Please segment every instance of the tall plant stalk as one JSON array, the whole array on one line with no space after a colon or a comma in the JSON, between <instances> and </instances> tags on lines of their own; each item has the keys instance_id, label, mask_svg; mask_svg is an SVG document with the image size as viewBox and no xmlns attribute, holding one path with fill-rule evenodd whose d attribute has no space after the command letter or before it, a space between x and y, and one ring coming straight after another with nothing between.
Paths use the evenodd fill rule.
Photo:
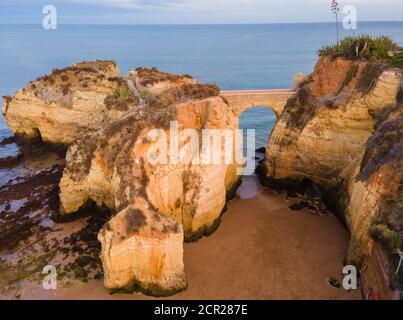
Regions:
<instances>
[{"instance_id":1,"label":"tall plant stalk","mask_svg":"<svg viewBox=\"0 0 403 320\"><path fill-rule=\"evenodd\" d=\"M335 16L336 22L336 30L337 40L337 44L339 44L339 23L338 18L339 6L336 0L332 0L331 6L331 10L332 12Z\"/></svg>"}]
</instances>

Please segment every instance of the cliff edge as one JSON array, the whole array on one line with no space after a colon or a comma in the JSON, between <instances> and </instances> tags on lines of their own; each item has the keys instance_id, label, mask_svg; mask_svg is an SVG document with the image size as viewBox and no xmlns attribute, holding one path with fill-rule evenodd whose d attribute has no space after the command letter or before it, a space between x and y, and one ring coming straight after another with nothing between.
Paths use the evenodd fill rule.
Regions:
<instances>
[{"instance_id":1,"label":"cliff edge","mask_svg":"<svg viewBox=\"0 0 403 320\"><path fill-rule=\"evenodd\" d=\"M351 233L351 241L347 261L363 268L372 252L374 240L382 242L392 260L396 250L403 249L402 189L403 141L403 106L402 101L403 83L402 70L382 60L361 57L357 48L357 56L353 58L340 54L332 54L323 50L312 74L306 77L298 86L295 94L288 102L271 135L264 165L264 182L269 185L298 188L311 183L318 185L326 203L346 224Z\"/></svg>"}]
</instances>

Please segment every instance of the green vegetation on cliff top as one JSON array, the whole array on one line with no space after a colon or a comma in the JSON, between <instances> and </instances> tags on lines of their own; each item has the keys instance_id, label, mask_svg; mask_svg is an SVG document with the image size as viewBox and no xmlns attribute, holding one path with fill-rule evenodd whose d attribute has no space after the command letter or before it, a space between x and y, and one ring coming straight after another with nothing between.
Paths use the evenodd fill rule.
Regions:
<instances>
[{"instance_id":1,"label":"green vegetation on cliff top","mask_svg":"<svg viewBox=\"0 0 403 320\"><path fill-rule=\"evenodd\" d=\"M388 36L381 36L375 37L367 35L362 35L358 36L346 37L337 44L323 46L318 52L320 56L325 55L335 57L343 57L354 60L371 60L384 62L403 69L403 49Z\"/></svg>"}]
</instances>

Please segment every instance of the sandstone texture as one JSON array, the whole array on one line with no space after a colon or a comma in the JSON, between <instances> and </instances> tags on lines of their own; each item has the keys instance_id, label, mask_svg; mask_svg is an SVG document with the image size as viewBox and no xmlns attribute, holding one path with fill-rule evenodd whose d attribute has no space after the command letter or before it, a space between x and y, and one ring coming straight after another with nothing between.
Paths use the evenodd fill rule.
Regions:
<instances>
[{"instance_id":1,"label":"sandstone texture","mask_svg":"<svg viewBox=\"0 0 403 320\"><path fill-rule=\"evenodd\" d=\"M198 238L214 226L220 216L226 201L226 194L237 181L236 167L232 164L198 164L181 162L179 157L187 157L190 155L180 153L176 161L167 155L165 163L151 163L147 157L153 149L159 151L158 141L148 141L148 135L151 129L161 129L165 134L168 154L173 144L169 127L171 121L177 121L179 136L184 130L193 129L201 133L202 128L232 130L238 128L238 120L227 104L218 95L201 99L185 99L166 106L159 106L152 96L150 103L146 102L120 119L111 123L101 130L92 135L79 140L69 148L66 159L66 168L60 184L61 211L65 214L76 212L90 200L96 202L98 206L105 206L116 211L120 211L136 201L139 196L143 196L157 209L184 226L185 237L189 239ZM180 150L188 151L182 147L190 141L181 141L178 146ZM166 103L164 95L160 95L161 102ZM202 143L202 137L198 135L197 139ZM176 90L175 86L166 91Z\"/></svg>"},{"instance_id":2,"label":"sandstone texture","mask_svg":"<svg viewBox=\"0 0 403 320\"><path fill-rule=\"evenodd\" d=\"M396 261L397 255L397 250L402 249L403 243L403 136L403 104L393 107L387 107L379 114L374 133L368 140L362 161L353 174L353 178L349 180L348 187L349 199L346 212L346 217L352 233L352 242L349 252L350 259L354 261L364 260L373 249L373 240L377 241L385 248L387 252L396 255L391 258Z\"/></svg>"},{"instance_id":3,"label":"sandstone texture","mask_svg":"<svg viewBox=\"0 0 403 320\"><path fill-rule=\"evenodd\" d=\"M183 242L195 240L214 231L218 225L229 193L233 192L239 182L236 165L224 161L225 145L220 143L218 151L223 153L219 162L202 162L200 146L203 142L202 129L215 130L224 129L233 134L239 125L236 113L219 95L220 91L216 85L199 84L188 75L178 75L162 72L155 68L138 68L121 77L115 62L97 61L80 63L61 70L53 70L51 74L38 79L12 97L4 97L3 113L7 122L16 135L28 138L39 137L52 144L69 146L66 157L66 165L60 184L60 213L68 216L94 203L98 206L107 208L115 213L113 217L100 231L98 238L102 245L102 259L105 277L105 286L111 291L139 291L154 295L167 295L185 289L187 284L183 264ZM177 150L171 160L170 149ZM154 161L164 155L166 160Z\"/></svg>"},{"instance_id":4,"label":"sandstone texture","mask_svg":"<svg viewBox=\"0 0 403 320\"><path fill-rule=\"evenodd\" d=\"M264 168L268 183L288 185L295 185L305 181L311 181L319 186L329 205L337 210L344 218L352 236L348 257L349 261L358 265L365 265L366 259L372 251L374 237L381 238L388 243L392 241L395 250L401 247L402 230L402 159L403 155L402 112L402 70L373 61L355 60L323 55L319 60L313 73L305 78L299 85L295 95L289 100L270 137Z\"/></svg>"},{"instance_id":5,"label":"sandstone texture","mask_svg":"<svg viewBox=\"0 0 403 320\"><path fill-rule=\"evenodd\" d=\"M102 251L101 256L104 268L105 285L111 292L118 291L125 291L130 292L139 291L156 296L168 295L186 288L187 284L184 271L183 254L183 231L181 226L172 219L158 213L149 207L145 199L139 197L137 204L126 208L113 217L103 228L99 233L98 237L102 244Z\"/></svg>"},{"instance_id":6,"label":"sandstone texture","mask_svg":"<svg viewBox=\"0 0 403 320\"><path fill-rule=\"evenodd\" d=\"M155 68L139 68L132 70L125 76L121 76L115 63L110 61L83 62L61 70L53 70L51 74L30 83L25 89L18 91L14 97L4 97L3 113L8 124L16 135L28 138L39 137L49 143L69 146L66 157L66 164L60 184L60 213L65 216L70 215L95 203L99 207L105 207L114 212L114 216L99 232L98 238L102 245L101 257L104 270L105 286L111 291L138 291L154 295L168 295L186 288L187 284L183 265L183 242L196 240L212 232L218 225L228 197L239 184L238 167L233 161L225 162L225 146L219 138L218 148L212 145L213 154L219 154L219 162L203 161L203 129L224 130L232 135L239 126L236 110L219 96L220 91L217 86L209 84L198 84L190 75L178 75L162 72ZM234 139L231 147L238 145ZM235 149L229 153L235 156Z\"/></svg>"},{"instance_id":7,"label":"sandstone texture","mask_svg":"<svg viewBox=\"0 0 403 320\"><path fill-rule=\"evenodd\" d=\"M208 129L233 134L239 127L238 114L254 104L271 105L278 118L270 138L263 165L265 180L268 184L295 185L313 183L316 187L314 194L321 193L325 201L345 222L352 234L347 260L358 266L364 266L377 240L391 256L398 250L403 250L402 185L403 131L403 90L401 70L375 61L349 59L322 55L311 75L297 77L295 92L280 93L276 96L221 96L218 86L198 83L192 77L162 72L155 68L136 68L123 77L113 61L83 62L61 70L53 70L51 74L37 79L11 97L3 97L3 114L8 124L17 136L28 138L38 137L49 143L68 146L64 171L60 183L60 212L64 217L72 216L82 208L91 208L92 204L109 209L114 215L100 230L98 238L102 245L101 259L103 265L105 287L112 292L129 292L138 291L157 296L169 295L185 289L187 284L183 260L183 242L196 240L213 232L218 225L227 200L238 186L241 167L234 160L226 161L226 146L220 143L213 153L219 160L203 162L204 138L203 130ZM236 139L232 143L231 157L240 147Z\"/></svg>"},{"instance_id":8,"label":"sandstone texture","mask_svg":"<svg viewBox=\"0 0 403 320\"><path fill-rule=\"evenodd\" d=\"M15 134L29 138L40 137L45 141L54 144L71 144L84 135L100 129L109 121L117 118L134 103L129 96L125 104L108 104L108 101L120 92L124 92L127 87L126 83L120 75L116 63L111 61L97 61L95 62L83 62L64 69L55 69L48 75L39 78L32 82L25 88L19 91L12 97L3 97L3 115L8 125Z\"/></svg>"}]
</instances>

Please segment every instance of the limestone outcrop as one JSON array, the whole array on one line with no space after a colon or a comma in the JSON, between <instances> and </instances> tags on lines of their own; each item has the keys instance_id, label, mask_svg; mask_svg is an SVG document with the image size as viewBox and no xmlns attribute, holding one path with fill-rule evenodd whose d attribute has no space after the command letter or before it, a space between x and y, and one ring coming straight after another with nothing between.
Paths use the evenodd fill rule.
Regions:
<instances>
[{"instance_id":1,"label":"limestone outcrop","mask_svg":"<svg viewBox=\"0 0 403 320\"><path fill-rule=\"evenodd\" d=\"M353 177L349 182L348 187L349 200L346 211L346 216L352 235L352 241L349 251L349 256L352 261L362 261L371 252L374 240L381 243L388 253L395 254L398 249L402 250L403 242L403 125L403 104L394 107L390 106L385 108L378 116L378 120L375 126L375 131L368 140L363 158L360 165L356 167Z\"/></svg>"},{"instance_id":2,"label":"limestone outcrop","mask_svg":"<svg viewBox=\"0 0 403 320\"><path fill-rule=\"evenodd\" d=\"M296 185L302 181L309 180L320 186L330 206L337 209L346 221L352 235L348 259L358 265L362 264L371 252L373 241L370 235L371 225L376 224L375 220L388 214L384 204L387 198L401 203L402 141L401 121L402 111L402 70L375 61L353 60L323 55L319 60L313 73L300 83L295 94L288 102L271 135L264 167L268 184ZM399 226L394 232L402 234Z\"/></svg>"},{"instance_id":3,"label":"limestone outcrop","mask_svg":"<svg viewBox=\"0 0 403 320\"><path fill-rule=\"evenodd\" d=\"M102 244L102 251L101 256L104 268L104 279L105 285L111 292L118 291L125 291L130 292L139 291L156 296L168 295L186 288L187 284L185 276L183 258L183 231L182 226L169 217L162 215L150 208L145 198L138 198L135 205L127 207L112 218L102 229L97 236Z\"/></svg>"},{"instance_id":4,"label":"limestone outcrop","mask_svg":"<svg viewBox=\"0 0 403 320\"><path fill-rule=\"evenodd\" d=\"M209 84L198 84L190 75L178 75L162 72L155 68L139 68L132 70L125 76L121 76L115 63L111 61L83 62L61 70L53 70L51 74L37 79L11 97L4 97L3 114L8 124L16 135L28 138L39 137L52 144L61 144L69 146L66 157L66 164L60 184L60 212L64 215L73 214L90 203L109 208L115 214L99 233L98 238L102 245L102 259L105 277L105 286L111 291L140 291L154 295L168 295L183 289L187 286L183 261L183 242L195 240L214 231L218 225L229 194L238 186L238 167L234 161L226 162L226 145L222 143L220 134L218 146L208 139L215 139L202 133L204 129L228 132L232 138L239 125L236 111L221 97L219 87ZM218 161L204 161L203 152L205 144L213 157L220 153ZM234 156L237 141L233 140L230 153Z\"/></svg>"},{"instance_id":5,"label":"limestone outcrop","mask_svg":"<svg viewBox=\"0 0 403 320\"><path fill-rule=\"evenodd\" d=\"M38 137L47 142L54 144L62 144L67 145L76 141L80 137L100 129L110 121L118 118L126 111L137 103L128 88L126 82L120 75L116 63L112 61L95 61L78 63L64 69L55 69L49 74L30 82L27 87L19 91L12 97L3 97L3 115L8 125L15 134L29 138Z\"/></svg>"},{"instance_id":6,"label":"limestone outcrop","mask_svg":"<svg viewBox=\"0 0 403 320\"><path fill-rule=\"evenodd\" d=\"M139 109L112 123L104 129L88 137L83 138L69 148L66 159L67 164L60 186L61 212L67 214L75 212L90 200L96 202L98 206L104 206L119 211L135 201L139 195L144 194L150 202L162 212L172 217L179 223L183 224L187 238L199 237L199 233L203 234L203 229L213 227L214 223L219 217L225 204L226 193L237 181L236 167L232 164L185 164L180 161L176 164L171 162L164 164L153 164L148 161L149 150L156 148L156 143L147 141L147 135L156 123L161 123L166 127L167 151L171 149L170 138L171 134L167 126L171 120L178 120L178 134L185 129L201 130L205 127L212 129L236 129L238 120L219 96L205 99L183 102L175 105L169 110L153 110L148 106ZM147 108L152 112L148 115L153 118L145 120L141 115Z\"/></svg>"},{"instance_id":7,"label":"limestone outcrop","mask_svg":"<svg viewBox=\"0 0 403 320\"><path fill-rule=\"evenodd\" d=\"M89 202L94 202L99 206L105 206L117 213L98 235L102 245L102 258L105 274L105 286L112 291L136 289L156 295L172 293L184 289L186 284L183 268L183 240L192 241L212 232L217 226L226 202L226 196L238 183L237 166L232 162L227 164L224 160L225 145L220 142L218 151L222 153L223 160L216 163L204 163L197 155L203 142L202 129L226 130L232 134L239 124L236 114L228 104L219 96L219 89L213 85L200 85L188 76L177 76L160 72L154 69L141 68L129 72L126 79L131 83L129 87L139 102L118 119L110 122L101 129L78 139L68 150L66 158L66 167L60 183L61 212L66 215L74 213ZM125 232L127 228L136 228L136 232ZM132 224L140 223L138 228Z\"/></svg>"}]
</instances>

